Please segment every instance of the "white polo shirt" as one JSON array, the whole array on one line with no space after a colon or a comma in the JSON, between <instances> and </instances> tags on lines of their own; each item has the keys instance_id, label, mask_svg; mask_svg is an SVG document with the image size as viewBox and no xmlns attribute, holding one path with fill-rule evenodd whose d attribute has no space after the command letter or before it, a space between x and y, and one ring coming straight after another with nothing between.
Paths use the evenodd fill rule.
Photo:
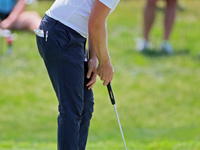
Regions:
<instances>
[{"instance_id":1,"label":"white polo shirt","mask_svg":"<svg viewBox=\"0 0 200 150\"><path fill-rule=\"evenodd\" d=\"M49 10L46 13L48 16L54 19L59 21L69 27L73 29L79 33L84 37L87 38L88 34L88 22L90 15L92 9L94 4L95 0L56 0ZM119 2L121 0L98 0L101 2L105 5L111 9L111 13L113 11Z\"/></svg>"}]
</instances>

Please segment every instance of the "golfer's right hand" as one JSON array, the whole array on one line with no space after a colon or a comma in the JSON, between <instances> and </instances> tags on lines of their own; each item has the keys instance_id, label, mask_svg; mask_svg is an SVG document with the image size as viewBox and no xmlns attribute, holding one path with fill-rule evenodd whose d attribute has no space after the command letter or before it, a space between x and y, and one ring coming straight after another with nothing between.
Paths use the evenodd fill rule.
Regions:
<instances>
[{"instance_id":1,"label":"golfer's right hand","mask_svg":"<svg viewBox=\"0 0 200 150\"><path fill-rule=\"evenodd\" d=\"M113 78L114 70L111 63L109 62L111 61L101 64L100 62L97 68L97 73L101 80L104 81L103 84L105 86L110 82L111 82Z\"/></svg>"}]
</instances>

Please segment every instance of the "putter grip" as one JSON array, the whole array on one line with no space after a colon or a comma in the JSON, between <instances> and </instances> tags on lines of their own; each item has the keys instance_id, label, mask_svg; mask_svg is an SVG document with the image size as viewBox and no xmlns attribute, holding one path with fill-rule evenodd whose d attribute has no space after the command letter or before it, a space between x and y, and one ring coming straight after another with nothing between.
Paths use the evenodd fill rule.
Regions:
<instances>
[{"instance_id":1,"label":"putter grip","mask_svg":"<svg viewBox=\"0 0 200 150\"><path fill-rule=\"evenodd\" d=\"M114 105L115 104L115 100L114 96L111 85L112 84L108 83L107 87L110 98L112 104Z\"/></svg>"}]
</instances>

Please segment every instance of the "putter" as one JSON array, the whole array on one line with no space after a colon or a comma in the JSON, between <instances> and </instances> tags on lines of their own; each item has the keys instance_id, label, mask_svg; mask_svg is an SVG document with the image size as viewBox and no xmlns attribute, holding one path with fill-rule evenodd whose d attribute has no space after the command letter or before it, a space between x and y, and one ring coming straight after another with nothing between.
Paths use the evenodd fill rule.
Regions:
<instances>
[{"instance_id":1,"label":"putter","mask_svg":"<svg viewBox=\"0 0 200 150\"><path fill-rule=\"evenodd\" d=\"M111 102L114 107L114 108L118 122L121 133L121 134L125 148L125 150L127 150L127 148L125 140L122 129L118 114L117 109L115 104L115 100L111 85L112 84L108 83L107 87L109 94Z\"/></svg>"}]
</instances>

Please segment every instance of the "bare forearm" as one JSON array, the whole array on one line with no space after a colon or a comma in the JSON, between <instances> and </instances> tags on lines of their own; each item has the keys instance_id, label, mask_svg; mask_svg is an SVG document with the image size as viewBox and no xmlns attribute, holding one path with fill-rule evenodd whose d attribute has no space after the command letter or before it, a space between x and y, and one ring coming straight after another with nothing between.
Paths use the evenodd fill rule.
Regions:
<instances>
[{"instance_id":1,"label":"bare forearm","mask_svg":"<svg viewBox=\"0 0 200 150\"><path fill-rule=\"evenodd\" d=\"M7 19L10 19L12 23L13 22L14 22L20 14L24 11L25 7L26 4L25 4L24 0L18 0L17 4L15 6L10 14Z\"/></svg>"},{"instance_id":2,"label":"bare forearm","mask_svg":"<svg viewBox=\"0 0 200 150\"><path fill-rule=\"evenodd\" d=\"M89 51L89 60L92 59L96 61L97 63L97 57L93 47L91 43L90 38L88 39Z\"/></svg>"},{"instance_id":3,"label":"bare forearm","mask_svg":"<svg viewBox=\"0 0 200 150\"><path fill-rule=\"evenodd\" d=\"M92 24L94 25L90 28L89 29L90 40L93 48L97 57L99 61L99 63L106 63L110 61L110 57L108 52L107 39L107 34L106 25L104 24Z\"/></svg>"},{"instance_id":4,"label":"bare forearm","mask_svg":"<svg viewBox=\"0 0 200 150\"><path fill-rule=\"evenodd\" d=\"M110 59L107 46L107 32L106 27L105 25L97 24L93 24L92 27L89 28L89 33L91 45L99 61L99 63L106 63L110 61Z\"/></svg>"},{"instance_id":5,"label":"bare forearm","mask_svg":"<svg viewBox=\"0 0 200 150\"><path fill-rule=\"evenodd\" d=\"M90 17L88 24L89 35L91 44L91 46L95 52L96 55L99 61L99 63L97 69L97 74L99 75L100 79L104 81L103 84L103 85L107 85L108 83L112 81L114 71L112 65L110 61L110 58L107 46L107 33L106 24L107 16L108 16L110 12L110 8L109 8L98 0L95 0L95 1Z\"/></svg>"},{"instance_id":6,"label":"bare forearm","mask_svg":"<svg viewBox=\"0 0 200 150\"><path fill-rule=\"evenodd\" d=\"M100 2L101 1L96 0L92 11L90 17L88 24L89 35L91 44L95 52L100 64L111 61L110 60L110 59L107 46L107 34L106 23L107 17L110 12L110 9Z\"/></svg>"}]
</instances>

